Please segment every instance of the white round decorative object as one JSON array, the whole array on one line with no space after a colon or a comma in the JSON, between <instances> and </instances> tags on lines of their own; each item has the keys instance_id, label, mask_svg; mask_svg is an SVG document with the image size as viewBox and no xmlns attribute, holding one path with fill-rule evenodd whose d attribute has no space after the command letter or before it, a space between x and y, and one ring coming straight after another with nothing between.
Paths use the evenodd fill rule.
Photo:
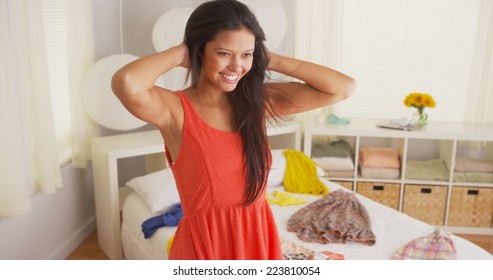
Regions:
<instances>
[{"instance_id":1,"label":"white round decorative object","mask_svg":"<svg viewBox=\"0 0 493 280\"><path fill-rule=\"evenodd\" d=\"M190 7L177 7L168 11L158 18L154 26L152 34L152 39L154 47L157 52L163 51L173 46L180 44L183 40L186 23L194 9Z\"/></svg>"},{"instance_id":2,"label":"white round decorative object","mask_svg":"<svg viewBox=\"0 0 493 280\"><path fill-rule=\"evenodd\" d=\"M239 0L250 8L255 15L266 36L266 45L268 49L273 51L277 49L280 45L284 39L287 29L288 22L284 7L282 6L278 0L271 0L267 1L263 0Z\"/></svg>"},{"instance_id":3,"label":"white round decorative object","mask_svg":"<svg viewBox=\"0 0 493 280\"><path fill-rule=\"evenodd\" d=\"M173 46L180 44L183 40L186 23L194 9L190 7L177 7L168 11L158 18L154 26L152 34L152 39L154 47L157 52L165 50ZM174 90L185 88L185 81L187 70L184 68L179 67L171 70L161 77L161 83L163 83L167 89Z\"/></svg>"},{"instance_id":4,"label":"white round decorative object","mask_svg":"<svg viewBox=\"0 0 493 280\"><path fill-rule=\"evenodd\" d=\"M90 67L84 77L82 83L82 102L85 110L92 120L101 125L107 128L117 130L132 130L143 126L147 123L132 115L122 104L112 91L111 86L111 81L115 72L125 65L137 59L139 57L128 54L119 54L109 56L99 60Z\"/></svg>"},{"instance_id":5,"label":"white round decorative object","mask_svg":"<svg viewBox=\"0 0 493 280\"><path fill-rule=\"evenodd\" d=\"M411 124L411 119L407 117L400 117L399 122L400 126L405 127Z\"/></svg>"}]
</instances>

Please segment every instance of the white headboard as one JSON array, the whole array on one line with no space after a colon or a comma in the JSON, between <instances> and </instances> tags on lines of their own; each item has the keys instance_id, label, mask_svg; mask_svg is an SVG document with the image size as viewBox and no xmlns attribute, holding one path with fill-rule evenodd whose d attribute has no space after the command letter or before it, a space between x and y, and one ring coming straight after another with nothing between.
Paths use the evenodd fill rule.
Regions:
<instances>
[{"instance_id":1,"label":"white headboard","mask_svg":"<svg viewBox=\"0 0 493 280\"><path fill-rule=\"evenodd\" d=\"M149 173L165 166L163 140L158 130L147 131L102 137L92 139L92 161L95 198L98 239L99 245L110 259L123 259L123 254L121 242L121 221L120 212L126 193L124 188L120 188L121 184L118 179L118 160L131 157L146 156L146 172ZM285 123L280 126L268 125L268 133L272 148L292 148L299 151L301 147L301 131L299 123Z\"/></svg>"}]
</instances>

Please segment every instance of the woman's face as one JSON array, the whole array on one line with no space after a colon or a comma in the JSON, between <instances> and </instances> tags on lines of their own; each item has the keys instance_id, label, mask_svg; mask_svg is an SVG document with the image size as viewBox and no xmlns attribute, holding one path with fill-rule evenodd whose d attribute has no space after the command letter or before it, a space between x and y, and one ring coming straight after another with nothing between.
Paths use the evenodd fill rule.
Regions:
<instances>
[{"instance_id":1,"label":"woman's face","mask_svg":"<svg viewBox=\"0 0 493 280\"><path fill-rule=\"evenodd\" d=\"M200 80L199 82L202 86L207 85L223 92L230 92L235 89L240 79L249 72L252 66L255 41L255 36L247 29L243 28L238 30L227 30L217 33L213 40L208 42L205 47L204 53L202 59L202 67Z\"/></svg>"}]
</instances>

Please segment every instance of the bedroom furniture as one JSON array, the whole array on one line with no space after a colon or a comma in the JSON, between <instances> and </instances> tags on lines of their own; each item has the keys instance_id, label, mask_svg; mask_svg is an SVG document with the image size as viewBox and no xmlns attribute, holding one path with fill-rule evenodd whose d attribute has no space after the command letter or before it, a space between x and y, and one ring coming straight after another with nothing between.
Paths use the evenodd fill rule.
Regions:
<instances>
[{"instance_id":1,"label":"bedroom furniture","mask_svg":"<svg viewBox=\"0 0 493 280\"><path fill-rule=\"evenodd\" d=\"M344 190L353 194L367 211L371 222L371 229L375 236L376 243L371 246L358 242L348 241L344 244L338 243L323 244L316 242L311 243L300 240L296 233L287 231L287 224L290 218L299 210L319 199L321 195L302 194L286 192L283 185L270 185L267 189L267 197L272 198L280 193L304 202L285 206L281 203L274 203L270 206L275 219L281 241L283 245L283 253L294 247L300 247L317 252L327 251L344 256L347 260L380 260L391 259L400 249L411 241L428 235L437 229L433 226L425 223L344 188L338 184L329 181L324 178L320 179L329 188L329 195L339 190ZM164 260L168 258L167 248L170 239L174 236L176 227L165 226L158 229L151 238L145 239L141 229L141 224L148 219L157 216L150 211L149 204L136 192L132 192L125 201L122 211L122 242L125 258L133 260ZM463 260L467 259L474 260L487 259L492 260L493 256L483 249L459 236L451 236L457 252L457 259ZM343 219L338 221L338 225L344 226L346 220L349 228L357 227L351 220ZM145 180L154 174L138 177ZM170 192L159 188L165 195Z\"/></svg>"},{"instance_id":2,"label":"bedroom furniture","mask_svg":"<svg viewBox=\"0 0 493 280\"><path fill-rule=\"evenodd\" d=\"M98 241L100 246L110 259L123 259L121 236L121 218L120 213L123 203L131 190L127 187L119 188L126 182L119 182L118 177L119 172L118 161L122 159L142 156L146 156L146 172L149 173L162 167L165 162L163 153L164 143L158 130L130 133L96 138L92 139L92 162L97 221ZM286 145L299 151L301 147L301 132L299 123L284 123L280 126L273 124L268 124L268 134L272 147L287 148Z\"/></svg>"},{"instance_id":3,"label":"bedroom furniture","mask_svg":"<svg viewBox=\"0 0 493 280\"><path fill-rule=\"evenodd\" d=\"M351 119L348 126L325 124L308 124L305 129L304 140L304 151L307 156L312 156L312 143L317 138L344 139L353 147L355 168L351 177L328 178L366 196L423 221L439 226L443 226L450 231L456 233L487 234L493 235L493 181L482 181L474 179L461 180L462 173L456 172L454 167L458 166L458 156L466 156L489 161L493 161L493 125L467 123L430 121L422 130L408 131L380 128L376 127L382 120L362 119ZM400 158L400 176L395 179L379 179L363 177L360 168L358 168L359 152L364 145L396 149ZM418 178L412 176L411 167L423 165L425 174ZM484 172L479 175L493 176L493 173ZM471 144L482 149L471 149Z\"/></svg>"}]
</instances>

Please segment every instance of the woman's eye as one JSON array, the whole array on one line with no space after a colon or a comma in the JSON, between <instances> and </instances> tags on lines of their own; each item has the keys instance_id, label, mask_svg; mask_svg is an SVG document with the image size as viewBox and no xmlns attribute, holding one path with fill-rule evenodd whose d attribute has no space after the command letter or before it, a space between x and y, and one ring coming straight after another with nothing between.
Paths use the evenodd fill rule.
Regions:
<instances>
[{"instance_id":1,"label":"woman's eye","mask_svg":"<svg viewBox=\"0 0 493 280\"><path fill-rule=\"evenodd\" d=\"M230 54L226 52L219 52L217 53L221 56L229 56Z\"/></svg>"},{"instance_id":2,"label":"woman's eye","mask_svg":"<svg viewBox=\"0 0 493 280\"><path fill-rule=\"evenodd\" d=\"M253 53L245 53L244 56L246 58L252 57L253 55Z\"/></svg>"}]
</instances>

